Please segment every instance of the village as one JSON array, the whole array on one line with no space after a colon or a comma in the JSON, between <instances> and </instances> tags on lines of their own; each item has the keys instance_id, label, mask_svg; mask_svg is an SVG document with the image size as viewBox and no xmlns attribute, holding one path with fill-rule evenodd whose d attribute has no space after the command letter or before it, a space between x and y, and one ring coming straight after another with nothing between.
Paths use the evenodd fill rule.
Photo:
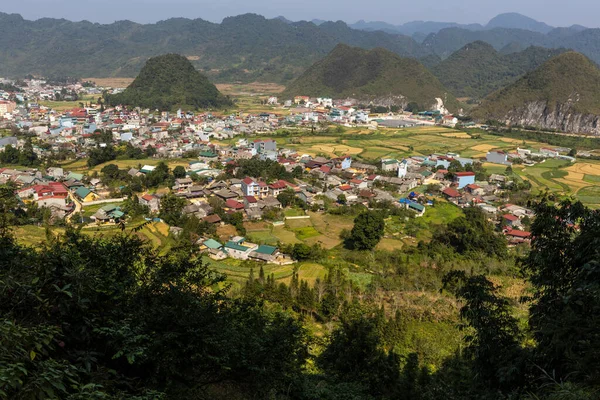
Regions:
<instances>
[{"instance_id":1,"label":"village","mask_svg":"<svg viewBox=\"0 0 600 400\"><path fill-rule=\"evenodd\" d=\"M513 164L531 166L549 159L575 162L571 149L542 147L538 151L516 147L513 151L492 148L478 157L461 157L459 153L408 154L402 158L361 159L350 154L335 156L305 149L301 146L280 146L274 138L282 128L292 129L292 135L315 130L316 125L365 127L367 133L378 129L443 126L452 128L458 122L455 117L433 111L416 113L400 112L374 115L367 109L360 109L351 102L319 98L298 97L282 105L291 112L286 117L275 113L245 114L241 111L228 115L196 114L179 110L175 113L152 113L148 110L128 110L119 107L106 109L93 103L58 111L29 100L52 97L53 91L97 96L99 89L73 85L42 90L43 83L31 80L25 93L0 93L3 123L27 135L9 136L0 139L0 153L8 148L21 149L33 140L32 150L39 159L50 159L60 153L66 161L44 169L0 167L0 184L13 183L20 201L50 209L54 219L80 222L90 226L126 223L130 217L120 204L133 195L147 212L144 216L148 221L160 221L161 201L169 193L186 202L181 212L213 226L225 226L224 214L239 214L243 221L267 221L273 225L283 224L286 219L306 218L305 214L293 215L275 211L295 207L320 213L331 207L345 207L361 204L367 207L374 202L385 202L413 212L415 217L422 216L440 200L460 208L480 207L513 244L527 243L531 237L527 229L534 217L533 212L524 206L510 203L511 192L522 189L509 173L486 173L481 164L497 166L496 171L510 170ZM283 265L294 261L289 254L282 254L277 246L251 242L237 233L220 238L213 233L196 240L202 251L217 261L227 258L258 260ZM106 149L125 148L141 156L121 168L122 182L144 179L153 174L160 160L171 171L178 170L171 181L162 179L154 189L137 185L135 190L125 186L113 187L114 178L104 169L92 169L95 164L104 167L114 162L112 176L119 173L119 156L102 157ZM259 160L264 168L277 164L287 172L289 179L270 179L264 170L260 176L239 176L239 163L245 160ZM177 236L183 228L170 224L169 235ZM87 156L88 162L72 169L73 160L85 160ZM85 219L82 212L91 207L96 211ZM93 166L89 162L94 152L100 158ZM271 96L266 103L277 105L277 98Z\"/></svg>"}]
</instances>

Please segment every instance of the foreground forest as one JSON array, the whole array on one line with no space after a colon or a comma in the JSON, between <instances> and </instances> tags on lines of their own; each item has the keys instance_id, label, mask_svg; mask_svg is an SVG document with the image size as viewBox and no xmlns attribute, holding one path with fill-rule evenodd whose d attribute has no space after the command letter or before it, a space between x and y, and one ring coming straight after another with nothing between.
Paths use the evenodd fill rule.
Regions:
<instances>
[{"instance_id":1,"label":"foreground forest","mask_svg":"<svg viewBox=\"0 0 600 400\"><path fill-rule=\"evenodd\" d=\"M0 398L13 399L491 399L597 399L600 379L600 281L599 253L600 213L569 201L554 205L545 199L536 206L537 216L531 227L533 238L531 252L511 252L480 211L470 209L436 233L431 241L408 251L373 253L367 229L383 222L379 209L361 212L346 239L357 264L372 256L383 268L367 289L359 287L333 266L325 279L312 285L293 276L289 284L278 282L258 269L241 290L231 291L223 276L209 269L185 237L166 255L160 255L130 230L111 238L85 236L78 227L67 227L64 235L56 237L49 231L44 245L33 248L17 244L12 228L23 216L11 190L2 189L0 199ZM424 361L421 349L400 356L396 345L406 340L406 324L412 317L400 307L391 311L380 295L418 281L420 285L435 287L454 297L460 306L460 327L464 333L461 349L434 367ZM529 310L524 317L517 314L516 307L486 275L492 268L512 263L510 272L526 281L529 289L521 304ZM295 258L317 258L326 256L316 248L296 247ZM317 322L332 327L324 336L313 328Z\"/></svg>"}]
</instances>

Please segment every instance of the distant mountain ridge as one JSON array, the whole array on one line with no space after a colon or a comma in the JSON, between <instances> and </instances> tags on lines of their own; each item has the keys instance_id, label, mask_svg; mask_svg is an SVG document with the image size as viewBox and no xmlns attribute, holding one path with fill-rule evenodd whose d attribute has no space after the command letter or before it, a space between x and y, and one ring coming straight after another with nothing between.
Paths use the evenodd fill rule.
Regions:
<instances>
[{"instance_id":1,"label":"distant mountain ridge","mask_svg":"<svg viewBox=\"0 0 600 400\"><path fill-rule=\"evenodd\" d=\"M367 48L382 47L404 56L420 57L428 54L418 43L408 36L356 30L350 28L343 22L323 22L318 26L310 22L292 22L265 18L255 14L247 14L226 18L219 24L197 19L175 18L153 24L139 24L129 21L121 21L105 25L86 21L76 22L47 18L34 21L25 20L20 15L0 13L0 76L20 76L28 74L86 77L135 76L148 58L167 53L176 53L186 55L197 68L203 69L212 78L223 81L289 81L318 59L322 58L340 42Z\"/></svg>"},{"instance_id":2,"label":"distant mountain ridge","mask_svg":"<svg viewBox=\"0 0 600 400\"><path fill-rule=\"evenodd\" d=\"M472 113L473 117L480 121L494 120L513 125L556 130L563 132L594 134L600 134L600 69L585 56L577 52L569 51L553 58L507 87L489 95Z\"/></svg>"},{"instance_id":3,"label":"distant mountain ridge","mask_svg":"<svg viewBox=\"0 0 600 400\"><path fill-rule=\"evenodd\" d=\"M289 97L303 95L314 97L354 98L362 102L388 106L397 105L404 107L411 102L417 103L420 109L429 109L439 104L437 98L443 101L445 107L453 111L458 110L458 102L428 70L416 60L402 57L382 48L366 50L341 44L333 49L327 56L310 67L298 78L290 84L282 95Z\"/></svg>"},{"instance_id":4,"label":"distant mountain ridge","mask_svg":"<svg viewBox=\"0 0 600 400\"><path fill-rule=\"evenodd\" d=\"M452 22L420 21L413 21L398 25L380 21L368 21L361 20L349 25L351 28L371 31L380 30L391 33L398 33L412 36L416 34L427 34L436 33L443 29L450 28L459 28L474 31L488 30L498 28L530 30L529 31L546 34L556 28L549 25L518 13L502 13L493 18L485 25L477 23L463 24ZM588 29L579 25L574 25L570 28L577 29Z\"/></svg>"},{"instance_id":5,"label":"distant mountain ridge","mask_svg":"<svg viewBox=\"0 0 600 400\"><path fill-rule=\"evenodd\" d=\"M23 77L28 74L55 77L61 76L80 77L134 77L149 58L163 54L174 53L185 55L194 66L215 82L248 82L257 81L287 83L299 76L311 65L324 57L340 43L367 49L384 48L401 56L420 59L430 68L470 43L481 41L488 43L503 54L520 52L531 46L574 49L600 64L600 29L586 29L580 26L553 29L545 33L522 29L468 25L445 23L415 22L406 24L410 31L444 29L428 34L417 32L412 37L397 33L353 29L342 21L335 22L318 20L293 22L281 17L270 19L254 14L247 14L225 18L220 24L198 19L175 18L153 24L140 24L129 21L121 21L105 25L86 21L74 22L63 19L46 18L35 21L24 20L20 15L0 13L0 77ZM508 14L492 20L492 25L524 26L529 28L547 31L548 26L522 16Z\"/></svg>"},{"instance_id":6,"label":"distant mountain ridge","mask_svg":"<svg viewBox=\"0 0 600 400\"><path fill-rule=\"evenodd\" d=\"M503 13L491 19L486 26L486 29L502 28L515 29L522 29L546 34L554 29L554 28L542 22L537 21L531 18L518 13Z\"/></svg>"}]
</instances>

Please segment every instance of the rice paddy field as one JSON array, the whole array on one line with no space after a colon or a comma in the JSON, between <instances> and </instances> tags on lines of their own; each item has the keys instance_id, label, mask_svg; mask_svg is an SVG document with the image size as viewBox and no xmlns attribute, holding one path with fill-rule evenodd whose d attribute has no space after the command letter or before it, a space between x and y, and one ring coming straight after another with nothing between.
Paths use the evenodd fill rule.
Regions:
<instances>
[{"instance_id":1,"label":"rice paddy field","mask_svg":"<svg viewBox=\"0 0 600 400\"><path fill-rule=\"evenodd\" d=\"M530 141L523 141L495 136L483 133L474 135L462 131L441 127L434 126L430 127L417 127L400 129L386 128L381 128L377 130L370 130L363 128L346 128L343 133L335 134L322 134L308 135L300 130L296 136L292 130L290 135L283 137L276 135L270 137L275 139L279 146L292 148L303 154L334 156L351 155L357 159L368 161L377 161L383 158L399 158L411 155L425 155L450 152L457 153L464 157L484 158L487 152L493 149L514 150L518 147L539 151L546 144ZM270 138L267 135L259 138Z\"/></svg>"}]
</instances>

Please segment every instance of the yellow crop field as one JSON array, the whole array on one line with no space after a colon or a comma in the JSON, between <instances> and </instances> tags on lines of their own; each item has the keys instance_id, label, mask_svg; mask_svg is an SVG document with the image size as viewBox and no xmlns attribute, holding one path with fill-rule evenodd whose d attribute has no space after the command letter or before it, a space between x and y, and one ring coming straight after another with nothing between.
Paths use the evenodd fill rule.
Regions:
<instances>
[{"instance_id":1,"label":"yellow crop field","mask_svg":"<svg viewBox=\"0 0 600 400\"><path fill-rule=\"evenodd\" d=\"M575 173L583 174L600 176L600 164L596 164L580 162L578 162L573 165L565 169L568 171Z\"/></svg>"},{"instance_id":2,"label":"yellow crop field","mask_svg":"<svg viewBox=\"0 0 600 400\"><path fill-rule=\"evenodd\" d=\"M318 152L323 152L331 154L335 154L342 153L346 154L355 155L360 154L364 149L349 146L345 145L312 145L311 149Z\"/></svg>"},{"instance_id":3,"label":"yellow crop field","mask_svg":"<svg viewBox=\"0 0 600 400\"><path fill-rule=\"evenodd\" d=\"M159 233L166 237L169 235L169 227L166 223L162 222L157 222L159 223L154 224L155 227Z\"/></svg>"},{"instance_id":4,"label":"yellow crop field","mask_svg":"<svg viewBox=\"0 0 600 400\"><path fill-rule=\"evenodd\" d=\"M463 139L471 139L471 136L465 133L459 132L461 133L447 133L441 134L441 136L450 138Z\"/></svg>"},{"instance_id":5,"label":"yellow crop field","mask_svg":"<svg viewBox=\"0 0 600 400\"><path fill-rule=\"evenodd\" d=\"M514 143L516 144L523 143L523 140L510 138L501 138L500 140L507 143Z\"/></svg>"},{"instance_id":6,"label":"yellow crop field","mask_svg":"<svg viewBox=\"0 0 600 400\"><path fill-rule=\"evenodd\" d=\"M473 150L481 152L487 152L493 149L497 148L498 147L488 144L481 144L471 147L472 151Z\"/></svg>"},{"instance_id":7,"label":"yellow crop field","mask_svg":"<svg viewBox=\"0 0 600 400\"><path fill-rule=\"evenodd\" d=\"M574 193L577 193L581 189L590 185L589 182L584 181L585 174L577 172L568 171L568 175L563 178L555 178L554 180L560 183L566 184L571 188Z\"/></svg>"},{"instance_id":8,"label":"yellow crop field","mask_svg":"<svg viewBox=\"0 0 600 400\"><path fill-rule=\"evenodd\" d=\"M125 88L129 86L133 82L134 78L84 78L83 81L89 81L93 82L97 85L102 87Z\"/></svg>"}]
</instances>

